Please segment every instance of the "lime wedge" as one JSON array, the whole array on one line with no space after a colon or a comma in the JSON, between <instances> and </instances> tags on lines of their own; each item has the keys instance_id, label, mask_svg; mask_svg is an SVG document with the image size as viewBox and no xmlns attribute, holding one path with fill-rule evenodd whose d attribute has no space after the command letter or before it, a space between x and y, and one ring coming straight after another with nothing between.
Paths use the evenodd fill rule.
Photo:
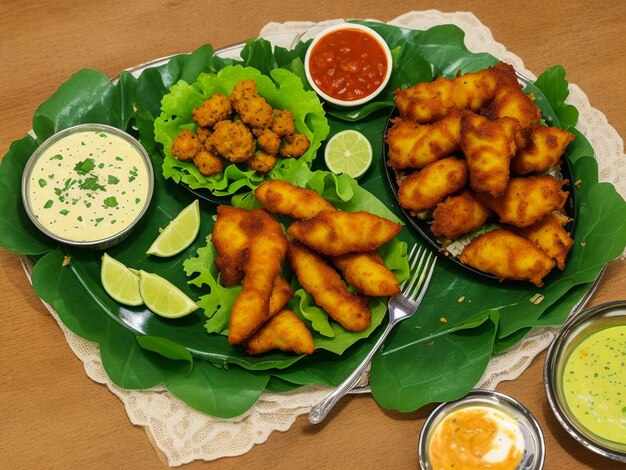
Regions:
<instances>
[{"instance_id":1,"label":"lime wedge","mask_svg":"<svg viewBox=\"0 0 626 470\"><path fill-rule=\"evenodd\" d=\"M102 257L101 270L101 282L108 295L118 302L125 305L134 306L142 305L143 303L139 288L139 277L123 264L107 254L105 252Z\"/></svg>"},{"instance_id":2,"label":"lime wedge","mask_svg":"<svg viewBox=\"0 0 626 470\"><path fill-rule=\"evenodd\" d=\"M141 296L147 308L156 314L166 318L179 318L189 314L198 308L198 305L179 289L169 281L155 274L140 270L139 279L139 288Z\"/></svg>"},{"instance_id":3,"label":"lime wedge","mask_svg":"<svg viewBox=\"0 0 626 470\"><path fill-rule=\"evenodd\" d=\"M173 256L181 252L193 243L199 231L200 225L200 213L198 200L195 201L182 210L161 232L149 248L146 253L160 257L168 257Z\"/></svg>"},{"instance_id":4,"label":"lime wedge","mask_svg":"<svg viewBox=\"0 0 626 470\"><path fill-rule=\"evenodd\" d=\"M372 162L373 154L371 145L368 139L361 133L355 130L349 129L335 134L327 143L325 150L325 162L329 170L337 174L344 173L356 178L364 174L370 166Z\"/></svg>"}]
</instances>

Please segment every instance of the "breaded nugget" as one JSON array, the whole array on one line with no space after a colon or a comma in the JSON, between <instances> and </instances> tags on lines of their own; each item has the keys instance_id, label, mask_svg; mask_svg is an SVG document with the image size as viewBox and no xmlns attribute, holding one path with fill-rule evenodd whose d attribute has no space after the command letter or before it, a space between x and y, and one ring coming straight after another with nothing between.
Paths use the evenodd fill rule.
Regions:
<instances>
[{"instance_id":1,"label":"breaded nugget","mask_svg":"<svg viewBox=\"0 0 626 470\"><path fill-rule=\"evenodd\" d=\"M394 274L385 264L381 256L375 251L370 251L361 253L351 253L331 258L332 262L341 272L346 282L353 287L360 293L367 296L378 297L390 297L400 293L400 286L398 281Z\"/></svg>"},{"instance_id":2,"label":"breaded nugget","mask_svg":"<svg viewBox=\"0 0 626 470\"><path fill-rule=\"evenodd\" d=\"M460 145L460 112L455 111L440 120L428 125L422 125L411 121L398 118L394 120L385 137L388 148L388 164L397 169L415 168L420 169L458 150Z\"/></svg>"},{"instance_id":3,"label":"breaded nugget","mask_svg":"<svg viewBox=\"0 0 626 470\"><path fill-rule=\"evenodd\" d=\"M206 146L210 143L220 155L234 163L240 163L246 161L254 155L255 146L252 133L242 122L238 121L222 120L215 125L213 134L207 140Z\"/></svg>"},{"instance_id":4,"label":"breaded nugget","mask_svg":"<svg viewBox=\"0 0 626 470\"><path fill-rule=\"evenodd\" d=\"M493 212L479 201L470 190L464 190L461 193L447 197L444 201L438 204L433 212L433 222L430 226L430 231L437 237L444 237L450 240L453 240L482 226L488 219Z\"/></svg>"},{"instance_id":5,"label":"breaded nugget","mask_svg":"<svg viewBox=\"0 0 626 470\"><path fill-rule=\"evenodd\" d=\"M204 145L206 141L211 134L212 132L211 130L205 127L198 127L196 131L198 138L199 141Z\"/></svg>"},{"instance_id":6,"label":"breaded nugget","mask_svg":"<svg viewBox=\"0 0 626 470\"><path fill-rule=\"evenodd\" d=\"M518 175L537 174L542 173L553 167L557 167L560 159L570 142L574 139L574 135L567 131L556 127L540 126L534 130L530 136L529 142L526 147L517 152L517 153L511 161L511 169L513 173Z\"/></svg>"},{"instance_id":7,"label":"breaded nugget","mask_svg":"<svg viewBox=\"0 0 626 470\"><path fill-rule=\"evenodd\" d=\"M281 264L286 254L288 242L279 223L268 213L263 209L256 209L249 210L249 215L240 225L249 236L249 243L243 269L244 273L242 284L242 290L235 302L230 315L228 339L230 344L239 344L243 342L259 328L269 318L269 302L276 276L281 272Z\"/></svg>"},{"instance_id":8,"label":"breaded nugget","mask_svg":"<svg viewBox=\"0 0 626 470\"><path fill-rule=\"evenodd\" d=\"M269 180L264 182L255 189L254 195L269 212L287 215L295 219L303 219L313 217L323 210L335 210L334 206L315 191L303 188L282 180Z\"/></svg>"},{"instance_id":9,"label":"breaded nugget","mask_svg":"<svg viewBox=\"0 0 626 470\"><path fill-rule=\"evenodd\" d=\"M271 130L276 134L281 137L283 137L294 134L296 132L295 125L295 119L293 114L288 110L274 110L272 118Z\"/></svg>"},{"instance_id":10,"label":"breaded nugget","mask_svg":"<svg viewBox=\"0 0 626 470\"><path fill-rule=\"evenodd\" d=\"M290 285L285 278L279 275L275 278L269 300L269 316L271 317L275 315L286 306L289 301L293 296L294 292Z\"/></svg>"},{"instance_id":11,"label":"breaded nugget","mask_svg":"<svg viewBox=\"0 0 626 470\"><path fill-rule=\"evenodd\" d=\"M469 170L470 187L477 192L485 192L495 197L501 195L505 190L509 179L510 169L510 161L517 149L516 135L520 130L519 123L513 118L503 118L492 121L470 111L462 112L461 121L461 147L466 157Z\"/></svg>"},{"instance_id":12,"label":"breaded nugget","mask_svg":"<svg viewBox=\"0 0 626 470\"><path fill-rule=\"evenodd\" d=\"M183 129L174 139L170 150L171 154L179 160L184 161L193 159L198 152L202 149L202 144L195 133L191 130Z\"/></svg>"},{"instance_id":13,"label":"breaded nugget","mask_svg":"<svg viewBox=\"0 0 626 470\"><path fill-rule=\"evenodd\" d=\"M452 157L448 157L430 164L420 171L410 174L399 182L398 199L400 206L415 213L432 208L445 199L448 195L456 193L466 186L468 179L468 166L465 161Z\"/></svg>"},{"instance_id":14,"label":"breaded nugget","mask_svg":"<svg viewBox=\"0 0 626 470\"><path fill-rule=\"evenodd\" d=\"M267 128L262 129L253 129L253 133L257 139L257 143L258 147L266 153L273 155L277 155L281 141L281 138L275 133L271 130Z\"/></svg>"},{"instance_id":15,"label":"breaded nugget","mask_svg":"<svg viewBox=\"0 0 626 470\"><path fill-rule=\"evenodd\" d=\"M239 82L234 86L229 98L233 104L239 100L244 99L250 98L254 96L258 95L257 86L255 81L251 79L244 79Z\"/></svg>"},{"instance_id":16,"label":"breaded nugget","mask_svg":"<svg viewBox=\"0 0 626 470\"><path fill-rule=\"evenodd\" d=\"M294 352L298 354L312 354L315 350L313 338L309 330L300 318L292 311L288 309L284 309L265 323L258 331L247 340L246 345L247 352L252 355L255 355L277 349L285 352Z\"/></svg>"},{"instance_id":17,"label":"breaded nugget","mask_svg":"<svg viewBox=\"0 0 626 470\"><path fill-rule=\"evenodd\" d=\"M310 141L306 135L298 133L283 137L279 150L279 155L286 158L299 158L307 151L310 145Z\"/></svg>"},{"instance_id":18,"label":"breaded nugget","mask_svg":"<svg viewBox=\"0 0 626 470\"><path fill-rule=\"evenodd\" d=\"M196 155L193 159L194 164L198 169L202 175L207 176L211 176L221 172L224 167L223 162L220 157L209 151L204 148L203 147Z\"/></svg>"},{"instance_id":19,"label":"breaded nugget","mask_svg":"<svg viewBox=\"0 0 626 470\"><path fill-rule=\"evenodd\" d=\"M288 227L288 234L297 240L319 252L329 256L337 256L351 252L361 252L374 250L391 239L401 231L402 225L365 211L348 212L325 210L310 218L295 221Z\"/></svg>"},{"instance_id":20,"label":"breaded nugget","mask_svg":"<svg viewBox=\"0 0 626 470\"><path fill-rule=\"evenodd\" d=\"M481 235L472 240L459 255L459 259L465 264L498 277L502 281L506 279L519 280L527 280L539 287L543 286L542 278L546 276L555 265L554 261L541 249L534 243L521 236L504 229L497 229Z\"/></svg>"},{"instance_id":21,"label":"breaded nugget","mask_svg":"<svg viewBox=\"0 0 626 470\"><path fill-rule=\"evenodd\" d=\"M486 194L477 194L481 202L498 214L501 223L505 223L518 227L526 227L535 223L553 211L562 209L569 193L561 189L568 180L560 180L548 175L543 176L521 177L511 178L504 194L498 198L494 198Z\"/></svg>"},{"instance_id":22,"label":"breaded nugget","mask_svg":"<svg viewBox=\"0 0 626 470\"><path fill-rule=\"evenodd\" d=\"M327 312L329 316L349 331L361 331L367 328L371 322L371 312L367 304L367 298L350 292L338 273L319 255L296 241L291 240L289 244L288 255L289 262L298 279L300 284L313 298L316 304Z\"/></svg>"},{"instance_id":23,"label":"breaded nugget","mask_svg":"<svg viewBox=\"0 0 626 470\"><path fill-rule=\"evenodd\" d=\"M253 128L268 128L272 123L272 118L273 110L272 108L263 97L257 95L249 98L243 98L238 100L234 103L234 107L242 122Z\"/></svg>"},{"instance_id":24,"label":"breaded nugget","mask_svg":"<svg viewBox=\"0 0 626 470\"><path fill-rule=\"evenodd\" d=\"M488 108L484 111L484 115L492 120L507 117L515 119L520 123L521 131L517 136L517 144L519 148L523 148L526 144L532 132L538 125L541 119L541 111L533 101L530 96L523 92L520 85L516 83L499 86L496 90L494 98Z\"/></svg>"},{"instance_id":25,"label":"breaded nugget","mask_svg":"<svg viewBox=\"0 0 626 470\"><path fill-rule=\"evenodd\" d=\"M246 161L247 166L251 169L260 173L267 174L273 169L277 162L277 157L274 155L266 153L258 149L251 158Z\"/></svg>"},{"instance_id":26,"label":"breaded nugget","mask_svg":"<svg viewBox=\"0 0 626 470\"><path fill-rule=\"evenodd\" d=\"M212 236L211 240L216 250L217 256L215 264L220 274L220 283L225 286L231 286L240 283L244 275L243 269L249 243L250 234L245 231L241 224L249 217L249 211L243 209L225 205L219 205L217 208L217 217L212 232Z\"/></svg>"},{"instance_id":27,"label":"breaded nugget","mask_svg":"<svg viewBox=\"0 0 626 470\"><path fill-rule=\"evenodd\" d=\"M206 127L213 127L218 122L222 120L228 119L232 112L232 108L229 98L223 94L218 92L213 95L200 106L193 109L192 114L192 118L199 126Z\"/></svg>"},{"instance_id":28,"label":"breaded nugget","mask_svg":"<svg viewBox=\"0 0 626 470\"><path fill-rule=\"evenodd\" d=\"M538 244L546 253L549 256L556 261L557 267L562 271L565 267L565 260L574 242L570 235L562 226L570 220L562 214L554 213L548 215L538 222L532 225L519 230L522 236Z\"/></svg>"}]
</instances>

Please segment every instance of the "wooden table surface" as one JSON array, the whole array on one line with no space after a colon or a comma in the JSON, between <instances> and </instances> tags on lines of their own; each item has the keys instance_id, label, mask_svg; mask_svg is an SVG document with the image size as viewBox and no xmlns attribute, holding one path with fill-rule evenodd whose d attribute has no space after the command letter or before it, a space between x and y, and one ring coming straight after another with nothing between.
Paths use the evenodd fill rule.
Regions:
<instances>
[{"instance_id":1,"label":"wooden table surface","mask_svg":"<svg viewBox=\"0 0 626 470\"><path fill-rule=\"evenodd\" d=\"M372 1L358 0L302 2L286 1L187 2L179 0L90 1L76 2L67 0L18 2L0 0L0 117L0 156L5 154L11 142L23 136L30 129L33 112L74 72L82 68L95 68L113 78L122 70L158 57L193 50L205 42L219 48L256 36L267 22L310 21L339 18L371 18L388 21L410 10L472 11L492 32L495 39L522 58L528 68L536 74L557 63L565 67L569 80L584 89L592 105L603 112L622 137L626 136L626 95L623 84L626 73L626 5L618 0L592 3L575 0L530 1L505 3L500 0L464 1ZM142 430L131 424L120 401L105 387L90 380L68 346L61 331L29 285L16 255L0 248L1 307L0 340L0 468L162 468L166 466ZM287 433L277 432L242 456L189 464L190 469L206 465L216 468L417 468L417 437L430 407L407 415L381 410L368 395L346 399L325 426L313 427L302 415ZM585 449L564 432L552 414L545 398L542 376L544 353L515 381L502 383L497 389L518 399L534 413L545 433L547 449L546 468L607 468L616 464ZM626 298L626 261L612 262L591 304Z\"/></svg>"}]
</instances>

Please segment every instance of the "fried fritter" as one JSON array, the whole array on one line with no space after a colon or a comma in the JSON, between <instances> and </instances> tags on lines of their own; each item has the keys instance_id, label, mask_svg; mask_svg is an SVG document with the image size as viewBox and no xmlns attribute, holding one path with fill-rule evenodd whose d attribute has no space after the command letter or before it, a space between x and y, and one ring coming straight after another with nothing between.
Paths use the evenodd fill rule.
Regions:
<instances>
[{"instance_id":1,"label":"fried fritter","mask_svg":"<svg viewBox=\"0 0 626 470\"><path fill-rule=\"evenodd\" d=\"M269 180L264 182L255 189L254 195L263 205L269 212L287 215L295 219L303 219L313 217L323 210L335 210L334 206L315 191L303 188L282 180Z\"/></svg>"},{"instance_id":2,"label":"fried fritter","mask_svg":"<svg viewBox=\"0 0 626 470\"><path fill-rule=\"evenodd\" d=\"M456 193L466 186L468 178L468 166L465 161L452 157L448 157L430 164L420 171L411 174L400 181L398 192L398 203L404 208L416 213L432 208L445 199L448 195Z\"/></svg>"},{"instance_id":3,"label":"fried fritter","mask_svg":"<svg viewBox=\"0 0 626 470\"><path fill-rule=\"evenodd\" d=\"M470 242L459 255L459 259L465 264L496 276L502 281L506 279L530 281L538 287L543 285L542 279L551 271L555 264L553 260L540 248L534 243L521 236L504 229L497 229L481 235Z\"/></svg>"},{"instance_id":4,"label":"fried fritter","mask_svg":"<svg viewBox=\"0 0 626 470\"><path fill-rule=\"evenodd\" d=\"M289 301L293 296L294 292L290 285L285 278L279 275L275 278L269 300L269 316L271 317L275 315L286 306Z\"/></svg>"},{"instance_id":5,"label":"fried fritter","mask_svg":"<svg viewBox=\"0 0 626 470\"><path fill-rule=\"evenodd\" d=\"M431 232L437 237L444 237L450 240L453 240L482 226L488 219L493 212L489 209L476 198L472 192L464 189L461 193L447 197L445 200L437 205L433 213L433 222L430 226Z\"/></svg>"},{"instance_id":6,"label":"fried fritter","mask_svg":"<svg viewBox=\"0 0 626 470\"><path fill-rule=\"evenodd\" d=\"M223 162L218 156L204 148L202 148L195 156L193 159L194 164L198 169L202 175L207 176L211 176L221 172L224 167Z\"/></svg>"},{"instance_id":7,"label":"fried fritter","mask_svg":"<svg viewBox=\"0 0 626 470\"><path fill-rule=\"evenodd\" d=\"M286 158L299 158L307 151L310 145L310 141L306 135L298 133L284 137L279 148L279 155Z\"/></svg>"},{"instance_id":8,"label":"fried fritter","mask_svg":"<svg viewBox=\"0 0 626 470\"><path fill-rule=\"evenodd\" d=\"M350 292L338 273L319 255L296 241L289 242L288 257L291 266L297 277L300 284L313 298L316 304L327 312L329 316L349 331L361 331L367 328L371 322L371 312L368 306L366 298Z\"/></svg>"},{"instance_id":9,"label":"fried fritter","mask_svg":"<svg viewBox=\"0 0 626 470\"><path fill-rule=\"evenodd\" d=\"M218 92L214 94L200 106L193 109L192 114L192 118L199 126L206 127L213 127L218 122L229 118L232 112L232 109L230 101L228 97L221 93Z\"/></svg>"},{"instance_id":10,"label":"fried fritter","mask_svg":"<svg viewBox=\"0 0 626 470\"><path fill-rule=\"evenodd\" d=\"M209 128L199 126L196 131L198 138L199 141L204 145L206 141L211 134L212 132Z\"/></svg>"},{"instance_id":11,"label":"fried fritter","mask_svg":"<svg viewBox=\"0 0 626 470\"><path fill-rule=\"evenodd\" d=\"M257 139L257 145L266 153L273 155L277 155L281 142L280 136L275 133L271 130L267 128L261 129L253 129L253 133Z\"/></svg>"},{"instance_id":12,"label":"fried fritter","mask_svg":"<svg viewBox=\"0 0 626 470\"><path fill-rule=\"evenodd\" d=\"M571 238L569 233L564 229L563 225L567 223L569 219L562 214L554 213L548 215L538 222L532 225L519 230L522 236L538 244L546 253L549 256L556 261L557 267L562 271L565 267L565 260L574 242Z\"/></svg>"},{"instance_id":13,"label":"fried fritter","mask_svg":"<svg viewBox=\"0 0 626 470\"><path fill-rule=\"evenodd\" d=\"M495 95L493 100L489 106L484 112L485 116L492 120L507 117L515 119L519 122L522 131L516 135L518 148L523 148L527 143L528 139L532 132L538 125L541 119L541 111L533 101L530 96L524 93L518 83L499 86L496 90Z\"/></svg>"},{"instance_id":14,"label":"fried fritter","mask_svg":"<svg viewBox=\"0 0 626 470\"><path fill-rule=\"evenodd\" d=\"M271 130L276 134L281 137L283 137L294 134L296 132L295 127L295 119L293 114L288 110L274 110L273 114L273 118L271 126Z\"/></svg>"},{"instance_id":15,"label":"fried fritter","mask_svg":"<svg viewBox=\"0 0 626 470\"><path fill-rule=\"evenodd\" d=\"M251 169L260 173L267 174L273 169L277 162L277 157L274 155L266 153L258 149L251 158L246 161L247 166Z\"/></svg>"},{"instance_id":16,"label":"fried fritter","mask_svg":"<svg viewBox=\"0 0 626 470\"><path fill-rule=\"evenodd\" d=\"M249 211L231 206L225 205L219 205L217 208L217 217L213 228L211 240L216 250L217 256L215 264L220 274L220 283L224 286L231 286L240 283L244 275L243 267L247 255L247 251L249 244L250 234L245 231L241 224L249 217Z\"/></svg>"},{"instance_id":17,"label":"fried fritter","mask_svg":"<svg viewBox=\"0 0 626 470\"><path fill-rule=\"evenodd\" d=\"M231 103L235 103L240 100L250 98L258 95L257 85L255 81L251 79L244 79L235 84L229 98L230 98Z\"/></svg>"},{"instance_id":18,"label":"fried fritter","mask_svg":"<svg viewBox=\"0 0 626 470\"><path fill-rule=\"evenodd\" d=\"M511 161L511 168L512 172L518 175L537 174L545 172L549 169L557 166L560 159L570 142L574 139L574 135L567 131L556 127L540 126L531 133L529 142L526 147L519 151Z\"/></svg>"},{"instance_id":19,"label":"fried fritter","mask_svg":"<svg viewBox=\"0 0 626 470\"><path fill-rule=\"evenodd\" d=\"M462 113L461 120L461 147L466 157L469 170L470 187L477 192L485 192L495 197L499 196L505 191L509 179L510 167L510 161L517 149L516 134L521 130L517 120L510 118L503 118L493 121L472 112L468 111Z\"/></svg>"},{"instance_id":20,"label":"fried fritter","mask_svg":"<svg viewBox=\"0 0 626 470\"><path fill-rule=\"evenodd\" d=\"M325 210L313 217L295 221L288 227L288 234L297 240L319 252L329 256L337 256L351 252L371 251L390 240L401 231L402 225L365 211L350 212Z\"/></svg>"},{"instance_id":21,"label":"fried fritter","mask_svg":"<svg viewBox=\"0 0 626 470\"><path fill-rule=\"evenodd\" d=\"M255 333L246 341L246 349L249 354L255 355L277 349L286 352L294 352L298 354L312 354L315 350L313 338L309 330L300 318L292 311L288 309L284 309L270 319Z\"/></svg>"},{"instance_id":22,"label":"fried fritter","mask_svg":"<svg viewBox=\"0 0 626 470\"><path fill-rule=\"evenodd\" d=\"M389 165L397 169L415 168L420 169L458 150L460 143L460 112L454 111L440 120L428 125L422 125L411 121L398 118L394 120L385 137L388 148Z\"/></svg>"},{"instance_id":23,"label":"fried fritter","mask_svg":"<svg viewBox=\"0 0 626 470\"><path fill-rule=\"evenodd\" d=\"M206 140L213 146L217 152L225 158L234 163L240 163L245 161L253 156L255 147L252 132L240 121L222 120L215 125L213 134Z\"/></svg>"},{"instance_id":24,"label":"fried fritter","mask_svg":"<svg viewBox=\"0 0 626 470\"><path fill-rule=\"evenodd\" d=\"M562 186L567 183L567 180L560 180L548 175L543 176L521 177L511 178L503 195L497 199L485 194L478 194L477 196L481 202L498 214L501 223L509 224L518 227L526 227L535 223L553 211L562 209L569 193L562 190Z\"/></svg>"},{"instance_id":25,"label":"fried fritter","mask_svg":"<svg viewBox=\"0 0 626 470\"><path fill-rule=\"evenodd\" d=\"M242 122L251 127L252 128L268 128L272 123L272 118L273 110L272 108L263 97L257 95L247 98L243 98L238 100L234 103L234 107Z\"/></svg>"},{"instance_id":26,"label":"fried fritter","mask_svg":"<svg viewBox=\"0 0 626 470\"><path fill-rule=\"evenodd\" d=\"M394 274L385 264L381 256L375 251L370 251L361 253L352 253L330 258L334 265L341 271L346 282L353 287L360 293L367 296L378 297L390 297L400 293L400 286L398 281Z\"/></svg>"},{"instance_id":27,"label":"fried fritter","mask_svg":"<svg viewBox=\"0 0 626 470\"><path fill-rule=\"evenodd\" d=\"M171 154L179 160L184 161L193 159L198 152L202 149L202 144L195 133L193 131L185 129L181 131L174 139L170 150Z\"/></svg>"}]
</instances>

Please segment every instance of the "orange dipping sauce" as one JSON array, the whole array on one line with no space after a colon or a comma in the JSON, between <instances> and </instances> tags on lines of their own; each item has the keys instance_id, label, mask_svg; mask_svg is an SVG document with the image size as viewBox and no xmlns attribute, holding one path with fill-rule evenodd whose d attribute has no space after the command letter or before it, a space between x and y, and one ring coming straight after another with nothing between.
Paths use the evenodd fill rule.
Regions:
<instances>
[{"instance_id":1,"label":"orange dipping sauce","mask_svg":"<svg viewBox=\"0 0 626 470\"><path fill-rule=\"evenodd\" d=\"M319 89L332 98L348 101L353 101L364 98L373 93L385 79L389 65L384 49L372 35L364 31L354 28L333 31L325 35L314 45L309 58L309 67L311 78Z\"/></svg>"}]
</instances>

